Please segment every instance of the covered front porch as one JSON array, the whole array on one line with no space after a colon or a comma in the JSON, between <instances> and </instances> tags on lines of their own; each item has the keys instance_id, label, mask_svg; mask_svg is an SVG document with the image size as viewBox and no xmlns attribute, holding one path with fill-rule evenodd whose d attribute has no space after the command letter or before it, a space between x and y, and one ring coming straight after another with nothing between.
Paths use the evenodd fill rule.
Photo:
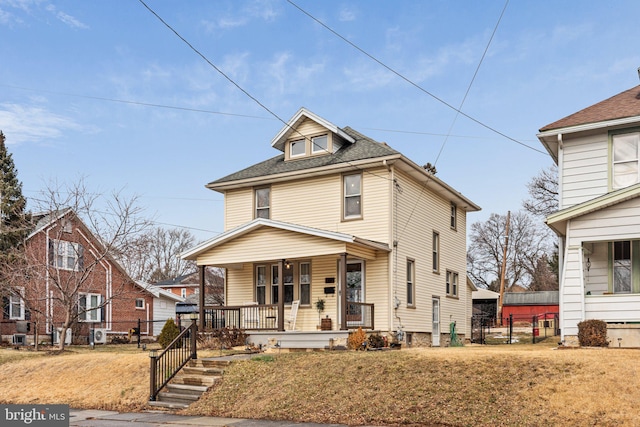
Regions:
<instances>
[{"instance_id":1,"label":"covered front porch","mask_svg":"<svg viewBox=\"0 0 640 427\"><path fill-rule=\"evenodd\" d=\"M374 330L388 304L388 245L359 238L349 235L264 219L257 219L205 243L185 254L184 258L196 260L200 270L199 325L202 331L231 327L245 330L254 338L282 341L283 333L301 337L313 333L329 336L333 332L360 328ZM204 270L208 265L225 268L225 306L205 305Z\"/></svg>"}]
</instances>

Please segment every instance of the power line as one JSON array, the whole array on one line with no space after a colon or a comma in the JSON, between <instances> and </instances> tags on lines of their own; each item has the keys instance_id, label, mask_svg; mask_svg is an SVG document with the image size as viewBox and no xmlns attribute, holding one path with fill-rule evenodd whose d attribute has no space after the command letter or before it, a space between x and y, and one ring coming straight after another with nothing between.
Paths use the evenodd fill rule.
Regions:
<instances>
[{"instance_id":1,"label":"power line","mask_svg":"<svg viewBox=\"0 0 640 427\"><path fill-rule=\"evenodd\" d=\"M77 94L38 89L33 89L9 85L4 84L0 84L0 86L16 89L44 93L90 99L126 104L143 106L161 108L203 113L221 115L249 118L267 120L271 120L271 119L264 117L250 115L229 113L200 109L186 107L172 106L169 105L126 100Z\"/></svg>"},{"instance_id":2,"label":"power line","mask_svg":"<svg viewBox=\"0 0 640 427\"><path fill-rule=\"evenodd\" d=\"M530 146L505 134L458 109L419 85L384 63L355 44L303 9L291 0L286 1L336 36L381 66L424 93L463 116L483 127L509 140L546 156L548 153Z\"/></svg>"}]
</instances>

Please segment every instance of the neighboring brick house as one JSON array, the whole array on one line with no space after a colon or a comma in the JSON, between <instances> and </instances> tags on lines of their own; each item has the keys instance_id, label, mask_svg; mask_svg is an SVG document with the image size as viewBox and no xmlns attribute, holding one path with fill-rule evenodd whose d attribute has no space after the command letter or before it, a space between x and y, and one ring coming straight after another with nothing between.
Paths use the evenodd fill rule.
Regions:
<instances>
[{"instance_id":1,"label":"neighboring brick house","mask_svg":"<svg viewBox=\"0 0 640 427\"><path fill-rule=\"evenodd\" d=\"M65 311L61 301L65 298L72 298L74 307L72 315L75 319L71 324L72 342L87 345L90 336L99 338L96 342L104 342L109 334L126 334L139 323L137 319L153 318L153 295L136 284L116 261L107 253L99 240L70 208L57 212L33 215L34 228L25 241L25 252L28 270L16 271L10 289L6 290L3 299L3 315L0 324L0 332L4 342L32 343L36 327L39 342L56 341L65 317Z\"/></svg>"}]
</instances>

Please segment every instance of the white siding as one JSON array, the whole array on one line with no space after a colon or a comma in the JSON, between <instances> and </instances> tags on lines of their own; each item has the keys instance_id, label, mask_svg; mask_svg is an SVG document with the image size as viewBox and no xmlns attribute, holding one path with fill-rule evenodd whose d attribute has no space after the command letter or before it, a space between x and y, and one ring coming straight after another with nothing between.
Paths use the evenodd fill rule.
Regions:
<instances>
[{"instance_id":1,"label":"white siding","mask_svg":"<svg viewBox=\"0 0 640 427\"><path fill-rule=\"evenodd\" d=\"M608 133L599 133L599 134L579 139L568 139L564 140L563 162L560 168L562 176L560 180L562 184L561 193L561 208L567 208L607 193L608 189Z\"/></svg>"},{"instance_id":2,"label":"white siding","mask_svg":"<svg viewBox=\"0 0 640 427\"><path fill-rule=\"evenodd\" d=\"M176 302L167 298L153 298L153 311L154 315L153 330L153 335L158 336L163 328L166 321L170 318L176 319Z\"/></svg>"}]
</instances>

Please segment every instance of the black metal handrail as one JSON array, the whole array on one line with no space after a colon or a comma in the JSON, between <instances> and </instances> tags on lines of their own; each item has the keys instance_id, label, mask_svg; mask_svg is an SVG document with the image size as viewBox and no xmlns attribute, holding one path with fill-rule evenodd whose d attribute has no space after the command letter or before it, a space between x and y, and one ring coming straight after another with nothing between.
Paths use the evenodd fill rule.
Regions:
<instances>
[{"instance_id":1,"label":"black metal handrail","mask_svg":"<svg viewBox=\"0 0 640 427\"><path fill-rule=\"evenodd\" d=\"M150 401L155 401L158 394L167 384L186 364L190 359L197 359L196 339L197 337L197 327L196 320L192 320L191 325L183 330L158 356L156 349L150 352Z\"/></svg>"},{"instance_id":2,"label":"black metal handrail","mask_svg":"<svg viewBox=\"0 0 640 427\"><path fill-rule=\"evenodd\" d=\"M234 328L250 330L277 330L277 304L266 304L262 305L252 304L254 305L234 306L204 306L204 326L206 330L228 328Z\"/></svg>"}]
</instances>

